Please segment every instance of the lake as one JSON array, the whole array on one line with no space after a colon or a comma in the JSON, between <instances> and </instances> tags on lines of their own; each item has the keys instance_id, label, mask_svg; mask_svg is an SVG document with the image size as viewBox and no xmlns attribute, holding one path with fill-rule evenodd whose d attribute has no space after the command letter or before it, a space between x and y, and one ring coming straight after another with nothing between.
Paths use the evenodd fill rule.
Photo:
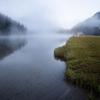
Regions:
<instances>
[{"instance_id":1,"label":"lake","mask_svg":"<svg viewBox=\"0 0 100 100\"><path fill-rule=\"evenodd\" d=\"M24 37L12 37L0 38L0 100L87 100L87 98L85 92L81 89L77 87L71 85L67 82L65 82L64 73L65 69L65 65L64 62L59 61L55 60L53 52L54 52L54 48L55 48L64 43L70 36L70 35L63 34L49 33L33 33L33 35L31 35L31 34Z\"/></svg>"}]
</instances>

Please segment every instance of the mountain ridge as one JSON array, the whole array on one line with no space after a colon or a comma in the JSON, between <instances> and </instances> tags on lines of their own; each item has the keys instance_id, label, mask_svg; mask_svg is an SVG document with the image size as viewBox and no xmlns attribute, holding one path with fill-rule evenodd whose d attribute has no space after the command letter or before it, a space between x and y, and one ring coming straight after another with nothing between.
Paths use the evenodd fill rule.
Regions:
<instances>
[{"instance_id":1,"label":"mountain ridge","mask_svg":"<svg viewBox=\"0 0 100 100\"><path fill-rule=\"evenodd\" d=\"M80 32L86 35L100 35L100 12L95 13L92 17L91 17L80 23L79 23L73 27L70 31L71 33L75 33Z\"/></svg>"}]
</instances>

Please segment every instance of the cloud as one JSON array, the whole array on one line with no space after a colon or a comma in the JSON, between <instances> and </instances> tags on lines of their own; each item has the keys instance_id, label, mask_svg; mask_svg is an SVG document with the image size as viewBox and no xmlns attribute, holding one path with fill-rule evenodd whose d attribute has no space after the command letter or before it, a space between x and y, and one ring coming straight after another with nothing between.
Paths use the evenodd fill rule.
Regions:
<instances>
[{"instance_id":1,"label":"cloud","mask_svg":"<svg viewBox=\"0 0 100 100\"><path fill-rule=\"evenodd\" d=\"M70 27L86 18L90 16L98 10L100 9L99 3L100 3L98 0L95 0L94 2L90 0L85 0L81 2L79 1L81 0L74 0L76 1L70 0L0 0L0 12L1 12L7 15L16 20L20 21L20 22L25 24L28 28L33 29L47 29L51 27L51 28L56 27Z\"/></svg>"}]
</instances>

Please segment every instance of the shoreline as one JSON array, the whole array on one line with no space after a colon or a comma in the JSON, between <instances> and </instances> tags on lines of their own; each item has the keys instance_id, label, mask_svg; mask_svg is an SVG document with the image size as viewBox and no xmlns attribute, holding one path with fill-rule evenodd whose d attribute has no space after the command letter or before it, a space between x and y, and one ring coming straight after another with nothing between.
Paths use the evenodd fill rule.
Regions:
<instances>
[{"instance_id":1,"label":"shoreline","mask_svg":"<svg viewBox=\"0 0 100 100\"><path fill-rule=\"evenodd\" d=\"M73 36L75 37L71 37L65 45L61 47L56 48L54 51L54 55L56 59L59 59L65 62L65 63L68 67L65 72L65 77L74 84L75 84L89 91L90 91L89 96L90 99L92 99L96 96L91 96L94 95L99 96L100 90L99 91L100 87L99 80L98 81L97 76L99 79L100 67L99 60L100 58L99 53L100 49L99 47L100 37L96 36L83 36L77 37ZM93 67L98 66L95 68Z\"/></svg>"}]
</instances>

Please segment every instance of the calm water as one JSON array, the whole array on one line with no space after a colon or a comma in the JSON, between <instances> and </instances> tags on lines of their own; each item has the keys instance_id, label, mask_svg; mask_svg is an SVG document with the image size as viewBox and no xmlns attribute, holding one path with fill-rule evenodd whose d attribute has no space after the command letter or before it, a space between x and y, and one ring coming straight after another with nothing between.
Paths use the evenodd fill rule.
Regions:
<instances>
[{"instance_id":1,"label":"calm water","mask_svg":"<svg viewBox=\"0 0 100 100\"><path fill-rule=\"evenodd\" d=\"M12 37L13 38L0 39L0 100L86 100L86 97L83 91L82 90L70 85L66 82L64 80L64 74L65 66L63 62L57 61L54 59L53 52L54 48L58 47L60 44L64 43L65 40L69 38L69 36L63 34L63 35L58 34L58 35L51 34L47 33L49 34L34 34L33 36L31 35L24 39Z\"/></svg>"}]
</instances>

